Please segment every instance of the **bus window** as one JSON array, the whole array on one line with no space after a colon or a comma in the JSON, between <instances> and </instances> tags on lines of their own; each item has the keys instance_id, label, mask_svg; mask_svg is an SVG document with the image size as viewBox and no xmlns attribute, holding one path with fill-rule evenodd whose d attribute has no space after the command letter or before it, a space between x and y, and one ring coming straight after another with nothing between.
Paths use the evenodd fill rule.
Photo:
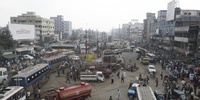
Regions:
<instances>
[{"instance_id":1,"label":"bus window","mask_svg":"<svg viewBox=\"0 0 200 100\"><path fill-rule=\"evenodd\" d=\"M7 71L5 71L4 70L3 75L7 75Z\"/></svg>"},{"instance_id":2,"label":"bus window","mask_svg":"<svg viewBox=\"0 0 200 100\"><path fill-rule=\"evenodd\" d=\"M0 71L0 75L1 77L3 73L1 72L3 71Z\"/></svg>"}]
</instances>

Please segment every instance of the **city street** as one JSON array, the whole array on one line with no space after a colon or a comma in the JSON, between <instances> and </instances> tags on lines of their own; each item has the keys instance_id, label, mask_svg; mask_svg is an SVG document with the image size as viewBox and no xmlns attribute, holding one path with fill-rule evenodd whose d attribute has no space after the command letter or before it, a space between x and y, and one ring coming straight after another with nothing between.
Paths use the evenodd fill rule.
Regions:
<instances>
[{"instance_id":1,"label":"city street","mask_svg":"<svg viewBox=\"0 0 200 100\"><path fill-rule=\"evenodd\" d=\"M110 78L105 80L104 82L90 82L90 83L92 87L92 95L86 100L108 100L110 96L112 96L114 100L116 97L116 93L117 89L119 89L121 93L120 99L123 100L127 100L129 99L127 95L128 88L130 80L131 80L134 82L136 82L136 77L138 77L141 72L142 76L142 77L146 77L148 75L146 65L142 65L139 60L136 60L137 54L134 52L124 52L122 55L127 65L129 63L133 64L135 62L139 68L140 69L134 72L126 71L126 74L125 83L121 83L121 80L117 78L116 73L117 72L113 72L114 78L115 76L114 83L115 84L111 84L111 80ZM61 74L61 77L57 77L57 73L53 73L50 79L46 85L42 87L41 91L44 92L49 89L52 88L68 85L70 85L69 83L65 83L66 77L65 79L65 75ZM155 80L152 78L150 78L149 83L148 85L152 87L153 90L164 90L164 86L162 86L162 82L160 79L161 68L160 64L157 63L156 66L157 71L156 76L159 80L159 84L157 88L155 85ZM120 70L120 73L123 73L123 70ZM167 72L163 71L164 74L163 75L167 74L165 73ZM72 83L70 84L74 83L73 79L72 81L71 79Z\"/></svg>"}]
</instances>

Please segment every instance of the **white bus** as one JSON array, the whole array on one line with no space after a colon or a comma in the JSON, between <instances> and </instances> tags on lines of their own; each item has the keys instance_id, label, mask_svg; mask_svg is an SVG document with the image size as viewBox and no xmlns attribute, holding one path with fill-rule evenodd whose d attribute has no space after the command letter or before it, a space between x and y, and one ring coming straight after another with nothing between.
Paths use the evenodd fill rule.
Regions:
<instances>
[{"instance_id":1,"label":"white bus","mask_svg":"<svg viewBox=\"0 0 200 100\"><path fill-rule=\"evenodd\" d=\"M151 87L149 86L141 86L137 87L137 90L136 91L138 100L157 100Z\"/></svg>"},{"instance_id":2,"label":"white bus","mask_svg":"<svg viewBox=\"0 0 200 100\"><path fill-rule=\"evenodd\" d=\"M26 100L26 94L24 88L20 86L11 86L4 88L0 90L0 100Z\"/></svg>"},{"instance_id":3,"label":"white bus","mask_svg":"<svg viewBox=\"0 0 200 100\"><path fill-rule=\"evenodd\" d=\"M155 55L151 53L147 53L146 55L149 59L150 64L151 63L155 63L156 61L156 56Z\"/></svg>"},{"instance_id":4,"label":"white bus","mask_svg":"<svg viewBox=\"0 0 200 100\"><path fill-rule=\"evenodd\" d=\"M7 84L8 78L8 73L6 68L0 68L0 83L5 84Z\"/></svg>"}]
</instances>

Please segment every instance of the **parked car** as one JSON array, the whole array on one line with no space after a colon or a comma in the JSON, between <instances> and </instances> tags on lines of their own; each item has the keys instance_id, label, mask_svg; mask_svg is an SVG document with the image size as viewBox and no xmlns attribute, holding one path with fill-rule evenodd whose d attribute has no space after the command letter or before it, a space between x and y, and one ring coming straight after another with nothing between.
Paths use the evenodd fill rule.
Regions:
<instances>
[{"instance_id":1,"label":"parked car","mask_svg":"<svg viewBox=\"0 0 200 100\"><path fill-rule=\"evenodd\" d=\"M186 100L186 97L184 92L180 90L173 90L172 93L172 99L179 100Z\"/></svg>"},{"instance_id":2,"label":"parked car","mask_svg":"<svg viewBox=\"0 0 200 100\"><path fill-rule=\"evenodd\" d=\"M31 60L35 58L29 55L24 55L24 58L26 58L24 59Z\"/></svg>"},{"instance_id":3,"label":"parked car","mask_svg":"<svg viewBox=\"0 0 200 100\"><path fill-rule=\"evenodd\" d=\"M155 72L156 74L156 69L154 65L148 65L147 68L148 72L151 73Z\"/></svg>"},{"instance_id":4,"label":"parked car","mask_svg":"<svg viewBox=\"0 0 200 100\"><path fill-rule=\"evenodd\" d=\"M164 93L160 90L156 90L155 89L154 94L157 100L165 100L164 95Z\"/></svg>"},{"instance_id":5,"label":"parked car","mask_svg":"<svg viewBox=\"0 0 200 100\"><path fill-rule=\"evenodd\" d=\"M74 56L73 55L72 60L79 60L80 59L79 56Z\"/></svg>"}]
</instances>

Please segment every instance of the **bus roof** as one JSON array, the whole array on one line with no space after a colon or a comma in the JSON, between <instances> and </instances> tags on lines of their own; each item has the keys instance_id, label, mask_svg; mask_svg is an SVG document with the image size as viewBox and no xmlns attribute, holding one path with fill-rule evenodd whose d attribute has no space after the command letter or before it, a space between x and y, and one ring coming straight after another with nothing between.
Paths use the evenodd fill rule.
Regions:
<instances>
[{"instance_id":1,"label":"bus roof","mask_svg":"<svg viewBox=\"0 0 200 100\"><path fill-rule=\"evenodd\" d=\"M43 60L49 61L60 58L65 56L67 55L60 54L62 55L52 56L48 58L43 58Z\"/></svg>"},{"instance_id":2,"label":"bus roof","mask_svg":"<svg viewBox=\"0 0 200 100\"><path fill-rule=\"evenodd\" d=\"M155 56L155 55L151 53L147 53L147 55L151 56Z\"/></svg>"},{"instance_id":3,"label":"bus roof","mask_svg":"<svg viewBox=\"0 0 200 100\"><path fill-rule=\"evenodd\" d=\"M2 100L6 100L11 96L20 90L24 88L21 86L10 86L5 88L1 90L0 91L0 99Z\"/></svg>"},{"instance_id":4,"label":"bus roof","mask_svg":"<svg viewBox=\"0 0 200 100\"><path fill-rule=\"evenodd\" d=\"M139 86L141 87L137 87L138 100L157 100L153 92L153 91L150 86Z\"/></svg>"},{"instance_id":5,"label":"bus roof","mask_svg":"<svg viewBox=\"0 0 200 100\"><path fill-rule=\"evenodd\" d=\"M0 70L7 70L7 68L0 67Z\"/></svg>"},{"instance_id":6,"label":"bus roof","mask_svg":"<svg viewBox=\"0 0 200 100\"><path fill-rule=\"evenodd\" d=\"M14 77L29 77L27 76L31 75L37 71L40 70L45 67L49 65L47 64L36 64L38 65L28 67L20 71L17 75L13 76Z\"/></svg>"}]
</instances>

